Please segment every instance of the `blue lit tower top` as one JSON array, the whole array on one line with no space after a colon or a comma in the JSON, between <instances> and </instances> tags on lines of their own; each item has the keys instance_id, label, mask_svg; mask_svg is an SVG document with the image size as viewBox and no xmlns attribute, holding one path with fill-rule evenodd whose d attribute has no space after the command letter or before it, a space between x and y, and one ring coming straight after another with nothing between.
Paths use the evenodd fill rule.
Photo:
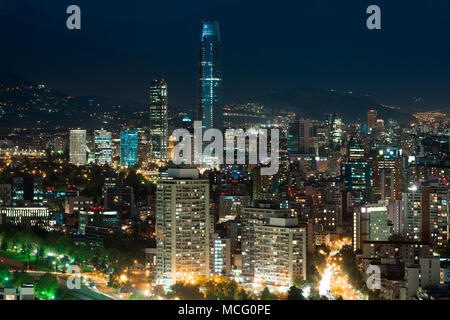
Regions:
<instances>
[{"instance_id":1,"label":"blue lit tower top","mask_svg":"<svg viewBox=\"0 0 450 320\"><path fill-rule=\"evenodd\" d=\"M203 122L203 127L206 129L212 128L223 129L222 109L223 87L222 62L221 44L219 22L217 21L205 21L201 23L201 34L199 55L198 74L199 83L198 88L198 113L197 118Z\"/></svg>"}]
</instances>

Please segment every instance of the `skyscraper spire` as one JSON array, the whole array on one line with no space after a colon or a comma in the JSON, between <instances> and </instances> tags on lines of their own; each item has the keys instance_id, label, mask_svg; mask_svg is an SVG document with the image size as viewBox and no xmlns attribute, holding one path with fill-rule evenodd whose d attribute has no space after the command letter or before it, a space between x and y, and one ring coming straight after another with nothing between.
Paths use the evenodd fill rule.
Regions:
<instances>
[{"instance_id":1,"label":"skyscraper spire","mask_svg":"<svg viewBox=\"0 0 450 320\"><path fill-rule=\"evenodd\" d=\"M198 70L198 100L197 119L202 121L204 129L215 128L221 130L223 129L222 109L223 107L223 86L222 63L221 43L219 21L205 21L201 23L201 33Z\"/></svg>"}]
</instances>

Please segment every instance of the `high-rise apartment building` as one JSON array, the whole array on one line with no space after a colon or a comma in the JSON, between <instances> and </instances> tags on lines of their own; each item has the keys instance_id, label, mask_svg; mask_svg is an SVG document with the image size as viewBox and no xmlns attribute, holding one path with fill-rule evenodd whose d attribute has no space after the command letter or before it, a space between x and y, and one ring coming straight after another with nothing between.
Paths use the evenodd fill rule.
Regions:
<instances>
[{"instance_id":1,"label":"high-rise apartment building","mask_svg":"<svg viewBox=\"0 0 450 320\"><path fill-rule=\"evenodd\" d=\"M209 180L199 178L198 169L182 169L168 168L168 176L160 178L157 185L156 214L157 264L157 283L168 287L180 280L186 280L197 276L210 277L210 228L209 197Z\"/></svg>"},{"instance_id":2,"label":"high-rise apartment building","mask_svg":"<svg viewBox=\"0 0 450 320\"><path fill-rule=\"evenodd\" d=\"M222 238L218 233L213 233L210 237L210 275L221 275L226 276L231 273L231 242L229 238Z\"/></svg>"},{"instance_id":3,"label":"high-rise apartment building","mask_svg":"<svg viewBox=\"0 0 450 320\"><path fill-rule=\"evenodd\" d=\"M71 130L70 133L70 163L78 166L85 165L87 161L86 148L86 130Z\"/></svg>"},{"instance_id":4,"label":"high-rise apartment building","mask_svg":"<svg viewBox=\"0 0 450 320\"><path fill-rule=\"evenodd\" d=\"M410 239L415 241L432 242L439 246L444 246L448 240L448 231L449 225L448 221L449 213L449 205L450 195L448 189L433 188L429 187L422 187L420 191L403 193L402 206L402 210L404 215L406 236Z\"/></svg>"},{"instance_id":5,"label":"high-rise apartment building","mask_svg":"<svg viewBox=\"0 0 450 320\"><path fill-rule=\"evenodd\" d=\"M254 253L255 257L254 268L254 282L259 283L278 286L289 287L294 280L306 280L306 247L307 245L306 228L298 227L298 222L297 218L270 218L268 224L255 226L255 234Z\"/></svg>"},{"instance_id":6,"label":"high-rise apartment building","mask_svg":"<svg viewBox=\"0 0 450 320\"><path fill-rule=\"evenodd\" d=\"M151 158L154 160L163 161L167 161L169 156L168 151L169 136L168 127L168 88L165 80L154 80L150 86L150 138Z\"/></svg>"},{"instance_id":7,"label":"high-rise apartment building","mask_svg":"<svg viewBox=\"0 0 450 320\"><path fill-rule=\"evenodd\" d=\"M244 281L253 281L255 274L255 265L257 257L256 258L255 244L258 239L255 230L257 226L269 225L270 221L270 218L289 218L291 213L289 209L281 209L271 202L259 201L255 204L255 207L251 207L243 208L241 213L242 225L242 277Z\"/></svg>"}]
</instances>

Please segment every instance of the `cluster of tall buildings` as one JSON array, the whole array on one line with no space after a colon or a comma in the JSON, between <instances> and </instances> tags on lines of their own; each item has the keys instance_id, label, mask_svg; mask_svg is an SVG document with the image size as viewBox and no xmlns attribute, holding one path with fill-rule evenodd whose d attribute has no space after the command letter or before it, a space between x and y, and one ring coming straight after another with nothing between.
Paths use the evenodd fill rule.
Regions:
<instances>
[{"instance_id":1,"label":"cluster of tall buildings","mask_svg":"<svg viewBox=\"0 0 450 320\"><path fill-rule=\"evenodd\" d=\"M157 78L150 85L149 127L139 128L128 124L122 128L94 130L92 140L85 129L71 130L69 140L70 163L79 166L94 163L124 169L131 167L149 169L144 163L153 163L152 172L147 171L156 184L156 193L137 204L133 187L115 184L114 178L106 177L102 192L103 206L94 206L94 198L77 195L67 196L65 214L71 219L77 212L79 223L76 232L99 245L107 234L129 230L128 217L141 217L144 225L154 217L154 228L145 236L155 239L156 245L152 250L157 284L169 286L177 282L215 275L229 276L245 286L258 285L286 288L308 278L308 259L322 246L344 238L350 238L360 266L377 265L382 269L382 292L393 299L417 297L419 286L432 291L435 286L449 284L449 277L437 252L448 244L450 213L449 209L450 145L449 119L444 117L417 117L417 121L405 126L392 119L381 119L382 110L368 109L366 120L354 123L345 123L343 117L337 113L325 114L323 119L307 119L290 112L280 112L273 123L246 119L246 128L255 131L276 128L280 130L278 173L270 176L262 175L263 164L220 165L213 168L193 164L180 167L170 163L171 148L167 81ZM201 120L204 129L223 129L223 75L220 31L218 22L205 21L201 26L198 66L197 120ZM0 205L3 219L19 224L17 216L24 217L13 204L26 199L34 203L31 207L41 207L45 199L40 192L40 180L32 182L33 188L23 187L18 180L8 187L0 184ZM247 141L237 152L248 152L250 147ZM436 274L444 270L437 281ZM190 118L186 125L191 126Z\"/></svg>"}]
</instances>

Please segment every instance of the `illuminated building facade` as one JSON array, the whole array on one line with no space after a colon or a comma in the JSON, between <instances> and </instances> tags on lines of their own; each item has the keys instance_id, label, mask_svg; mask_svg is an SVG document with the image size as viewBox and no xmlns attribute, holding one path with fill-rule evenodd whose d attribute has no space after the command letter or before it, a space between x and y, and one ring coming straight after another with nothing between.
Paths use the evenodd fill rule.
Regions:
<instances>
[{"instance_id":1,"label":"illuminated building facade","mask_svg":"<svg viewBox=\"0 0 450 320\"><path fill-rule=\"evenodd\" d=\"M87 164L86 145L86 130L70 130L70 163L78 166Z\"/></svg>"},{"instance_id":2,"label":"illuminated building facade","mask_svg":"<svg viewBox=\"0 0 450 320\"><path fill-rule=\"evenodd\" d=\"M150 86L150 141L151 155L152 159L160 161L167 161L169 156L168 151L169 138L168 125L168 88L165 80L154 80Z\"/></svg>"},{"instance_id":3,"label":"illuminated building facade","mask_svg":"<svg viewBox=\"0 0 450 320\"><path fill-rule=\"evenodd\" d=\"M353 226L353 242L354 250L361 249L365 241L387 241L392 233L392 226L388 219L388 201L379 201L379 203L363 205L354 209Z\"/></svg>"},{"instance_id":4,"label":"illuminated building facade","mask_svg":"<svg viewBox=\"0 0 450 320\"><path fill-rule=\"evenodd\" d=\"M135 166L138 162L138 131L134 130L123 130L121 133L121 141L120 145L121 155L121 166Z\"/></svg>"},{"instance_id":5,"label":"illuminated building facade","mask_svg":"<svg viewBox=\"0 0 450 320\"><path fill-rule=\"evenodd\" d=\"M38 227L47 230L49 230L50 213L48 207L2 207L0 210L0 224L10 224L23 226L34 227Z\"/></svg>"},{"instance_id":6,"label":"illuminated building facade","mask_svg":"<svg viewBox=\"0 0 450 320\"><path fill-rule=\"evenodd\" d=\"M306 280L306 229L298 227L298 222L296 218L270 218L268 225L263 225L255 226L255 244L254 282L269 285L285 287L289 287L294 279L299 280L299 279Z\"/></svg>"},{"instance_id":7,"label":"illuminated building facade","mask_svg":"<svg viewBox=\"0 0 450 320\"><path fill-rule=\"evenodd\" d=\"M295 120L291 122L288 134L288 154L314 155L318 155L318 149L317 126L317 122L313 120L300 118Z\"/></svg>"},{"instance_id":8,"label":"illuminated building facade","mask_svg":"<svg viewBox=\"0 0 450 320\"><path fill-rule=\"evenodd\" d=\"M180 280L184 280L197 276L210 277L210 224L209 201L209 180L199 178L198 169L177 169L169 168L167 176L160 179L157 185L156 214L157 267L156 274L158 285L170 286Z\"/></svg>"},{"instance_id":9,"label":"illuminated building facade","mask_svg":"<svg viewBox=\"0 0 450 320\"><path fill-rule=\"evenodd\" d=\"M422 187L421 192L411 192L403 193L402 206L402 210L404 215L406 236L412 240L426 242L432 242L439 246L445 246L448 240L449 230L449 203L450 197L448 189L438 189L427 187Z\"/></svg>"},{"instance_id":10,"label":"illuminated building facade","mask_svg":"<svg viewBox=\"0 0 450 320\"><path fill-rule=\"evenodd\" d=\"M112 133L108 131L102 129L100 130L94 130L95 156L95 163L101 165L108 164L108 165L112 163Z\"/></svg>"},{"instance_id":11,"label":"illuminated building facade","mask_svg":"<svg viewBox=\"0 0 450 320\"><path fill-rule=\"evenodd\" d=\"M336 115L333 115L331 125L330 140L332 149L336 149L340 147L342 145L343 141L344 124L342 118Z\"/></svg>"},{"instance_id":12,"label":"illuminated building facade","mask_svg":"<svg viewBox=\"0 0 450 320\"><path fill-rule=\"evenodd\" d=\"M255 245L257 240L256 227L259 226L268 225L270 221L270 218L277 218L290 217L291 212L287 209L280 209L270 202L261 201L256 203L255 207L243 208L241 217L242 221L242 270L243 280L247 282L252 282L255 274L255 264L257 259Z\"/></svg>"},{"instance_id":13,"label":"illuminated building facade","mask_svg":"<svg viewBox=\"0 0 450 320\"><path fill-rule=\"evenodd\" d=\"M392 201L397 200L401 200L402 194L402 166L401 149L394 148L380 149L379 154L377 158L374 162L373 175L374 186L381 188L381 200L388 200Z\"/></svg>"},{"instance_id":14,"label":"illuminated building facade","mask_svg":"<svg viewBox=\"0 0 450 320\"><path fill-rule=\"evenodd\" d=\"M368 130L370 131L376 128L377 120L377 111L375 110L368 110L367 116Z\"/></svg>"},{"instance_id":15,"label":"illuminated building facade","mask_svg":"<svg viewBox=\"0 0 450 320\"><path fill-rule=\"evenodd\" d=\"M201 23L201 34L198 67L198 120L202 120L202 124L205 129L214 128L221 130L223 129L223 85L222 62L221 42L219 21L206 21Z\"/></svg>"},{"instance_id":16,"label":"illuminated building facade","mask_svg":"<svg viewBox=\"0 0 450 320\"><path fill-rule=\"evenodd\" d=\"M370 192L372 172L371 164L368 161L360 159L362 160L347 160L342 163L342 173L345 184L346 190L350 192L359 192L360 198L364 201L368 201L369 196Z\"/></svg>"},{"instance_id":17,"label":"illuminated building facade","mask_svg":"<svg viewBox=\"0 0 450 320\"><path fill-rule=\"evenodd\" d=\"M219 234L211 234L210 243L210 275L221 275L226 276L231 274L231 243L230 239L222 238Z\"/></svg>"},{"instance_id":18,"label":"illuminated building facade","mask_svg":"<svg viewBox=\"0 0 450 320\"><path fill-rule=\"evenodd\" d=\"M93 244L101 246L105 237L111 235L113 232L118 230L118 215L117 211L106 211L101 208L92 208L87 211L80 211L79 216L79 224L78 222L79 229L78 231L80 235L84 235L85 237L86 243Z\"/></svg>"}]
</instances>

